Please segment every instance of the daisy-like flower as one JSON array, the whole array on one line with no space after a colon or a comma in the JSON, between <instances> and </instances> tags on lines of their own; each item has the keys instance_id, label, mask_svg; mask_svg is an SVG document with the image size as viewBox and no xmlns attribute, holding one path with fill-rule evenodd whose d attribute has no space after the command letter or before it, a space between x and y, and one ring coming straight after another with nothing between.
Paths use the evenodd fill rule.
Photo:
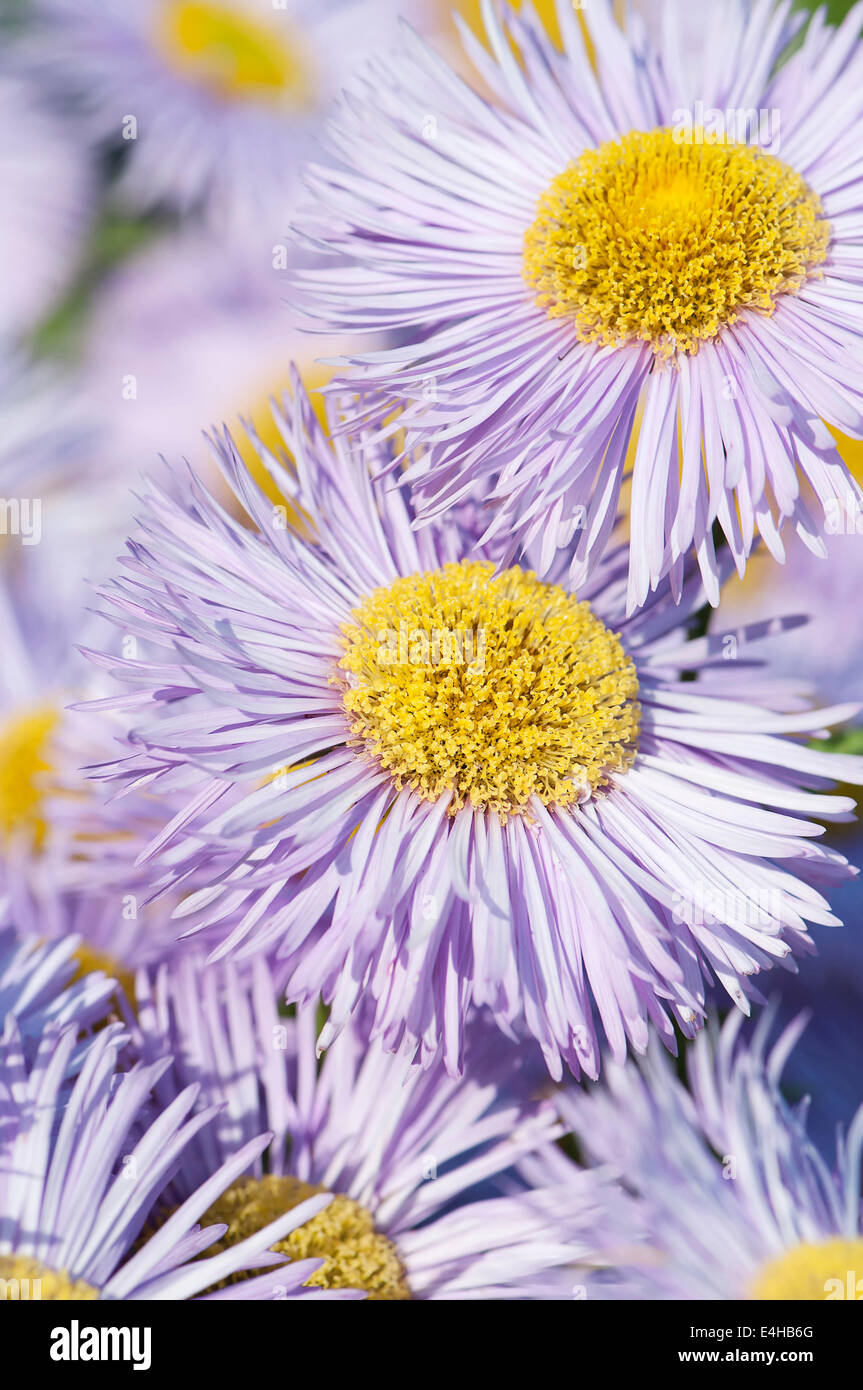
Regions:
<instances>
[{"instance_id":1,"label":"daisy-like flower","mask_svg":"<svg viewBox=\"0 0 863 1390\"><path fill-rule=\"evenodd\" d=\"M134 1249L161 1193L189 1143L213 1118L214 1110L194 1111L198 1087L192 1086L175 1095L155 1119L147 1111L151 1090L169 1065L169 1059L117 1073L117 1052L126 1039L120 1024L110 1024L92 1039L78 1076L70 1089L65 1078L77 1043L77 1027L48 1027L32 1062L27 1058L13 1022L0 1041L0 1104L4 1141L0 1151L0 1279L17 1282L19 1298L70 1300L119 1299L189 1299L238 1273L278 1264L278 1270L256 1276L238 1286L208 1293L207 1298L256 1298L328 1296L301 1287L317 1266L314 1260L285 1268L267 1246L288 1235L294 1226L317 1216L330 1200L318 1195L247 1239L206 1259L196 1258L224 1233L224 1225L201 1229L197 1224L219 1191L231 1183L268 1144L268 1133L251 1140L195 1191L154 1235Z\"/></svg>"},{"instance_id":2,"label":"daisy-like flower","mask_svg":"<svg viewBox=\"0 0 863 1390\"><path fill-rule=\"evenodd\" d=\"M706 1029L688 1052L690 1090L682 1084L661 1048L652 1049L642 1064L609 1069L601 1084L584 1092L571 1088L558 1098L563 1119L572 1127L586 1159L618 1174L621 1184L618 1200L610 1204L605 1223L621 1243L606 1250L632 1298L816 1300L858 1298L863 1285L863 1238L860 1179L863 1144L863 1108L857 1113L845 1138L840 1137L834 1170L827 1166L807 1135L805 1103L790 1108L778 1087L782 1070L806 1019L798 1019L769 1047L772 1018L768 1009L746 1042L739 1037L740 1015L731 1017L721 1030ZM563 1180L571 1162L555 1149L526 1164L532 1181Z\"/></svg>"},{"instance_id":3,"label":"daisy-like flower","mask_svg":"<svg viewBox=\"0 0 863 1390\"><path fill-rule=\"evenodd\" d=\"M74 1024L80 1031L104 1018L115 987L115 982L96 970L79 977L79 963L76 957L79 940L71 933L56 942L41 943L19 937L13 926L3 926L0 930L0 1036L4 1033L8 1020L13 1020L25 1048L34 1047L47 1029Z\"/></svg>"},{"instance_id":4,"label":"daisy-like flower","mask_svg":"<svg viewBox=\"0 0 863 1390\"><path fill-rule=\"evenodd\" d=\"M310 316L328 331L400 331L404 346L348 359L366 367L360 384L370 418L385 419L397 403L408 442L431 448L408 473L422 516L433 517L476 484L500 505L490 524L513 539L572 549L570 580L578 588L611 534L629 461L632 467L629 611L695 550L710 602L718 602L720 571L712 536L718 524L741 570L759 533L775 559L783 559L782 523L787 520L815 550L824 547L800 494L805 479L823 507L859 508L860 490L841 461L827 425L858 439L863 433L859 299L863 162L856 133L863 102L860 7L834 31L816 14L792 57L779 61L804 19L786 0L733 0L711 7L695 53L685 41L686 0L664 5L661 44L653 46L638 15L630 15L625 33L614 21L609 0L593 0L583 17L565 0L555 7L564 50L555 48L531 9L482 2L488 49L468 32L463 40L488 95L477 93L410 33L398 53L374 61L345 101L331 131L339 165L310 171L314 201L300 223L318 250L327 248L335 261L298 277Z\"/></svg>"},{"instance_id":5,"label":"daisy-like flower","mask_svg":"<svg viewBox=\"0 0 863 1390\"><path fill-rule=\"evenodd\" d=\"M57 87L80 96L98 137L123 147L128 158L121 185L129 201L144 208L163 202L184 210L202 205L220 227L262 226L265 238L284 232L297 184L300 165L313 149L326 111L358 56L373 51L404 5L391 0L292 0L274 5L271 0L38 0L35 13L44 21L34 44L34 63ZM408 0L407 13L422 25L429 7L420 0Z\"/></svg>"},{"instance_id":6,"label":"daisy-like flower","mask_svg":"<svg viewBox=\"0 0 863 1390\"><path fill-rule=\"evenodd\" d=\"M270 1148L215 1200L207 1219L226 1223L225 1247L317 1193L334 1193L331 1205L275 1247L291 1258L324 1258L310 1285L333 1289L358 1288L378 1300L559 1297L575 1276L565 1271L587 1253L577 1233L596 1209L598 1186L587 1180L574 1209L565 1203L566 1185L499 1196L477 1193L527 1155L553 1141L558 1134L550 1101L528 1099L538 1080L526 1050L505 1044L479 1020L471 1025L468 1079L452 1080L439 1064L425 1073L384 1052L355 1021L316 1065L316 1010L312 1005L288 1019L276 1012L276 983L261 957L245 966L227 962L208 966L187 956L139 988L140 1043L145 1057L173 1053L175 1066L161 1079L167 1096L191 1082L200 1082L202 1102L224 1104L220 1115L189 1147L174 1184L181 1196L208 1179L225 1157L263 1128L275 1134Z\"/></svg>"},{"instance_id":7,"label":"daisy-like flower","mask_svg":"<svg viewBox=\"0 0 863 1390\"><path fill-rule=\"evenodd\" d=\"M625 615L625 559L617 556L578 595L517 565L499 573L455 516L417 531L402 492L387 485L392 456L380 442L341 432L331 443L298 383L278 423L293 464L262 451L261 463L302 522L294 528L252 481L227 432L216 443L224 474L256 529L228 515L191 474L184 500L151 485L122 575L105 590L109 616L140 642L140 658L96 657L129 690L104 702L128 723L128 753L96 774L182 805L148 850L160 885L173 889L194 874L208 886L190 893L177 911L187 926L217 930L220 955L274 951L285 967L288 1000L312 1003L321 992L332 1011L320 1041L327 1046L365 996L374 999L372 1036L426 1064L443 1048L451 1072L461 1068L463 1023L470 1005L488 1006L504 1030L524 1019L557 1077L562 1063L597 1074L599 1022L617 1056L646 1044L649 1017L671 1042L673 1017L691 1033L704 1010L706 983L717 977L741 1007L755 991L750 977L809 945L807 922L835 923L817 884L851 873L842 855L818 847L819 819L849 820L853 801L823 794L830 778L863 781L862 759L811 750L803 740L857 709L774 709L755 675L758 629L690 640L688 624L705 599L698 579L684 584L678 606L667 588L631 618Z\"/></svg>"},{"instance_id":8,"label":"daisy-like flower","mask_svg":"<svg viewBox=\"0 0 863 1390\"><path fill-rule=\"evenodd\" d=\"M91 217L94 189L94 176L88 139L72 116L49 108L34 84L7 71L0 74L0 186L3 200L0 209L0 263L8 267L0 309L0 337L16 339L33 330L70 283L76 270Z\"/></svg>"}]
</instances>

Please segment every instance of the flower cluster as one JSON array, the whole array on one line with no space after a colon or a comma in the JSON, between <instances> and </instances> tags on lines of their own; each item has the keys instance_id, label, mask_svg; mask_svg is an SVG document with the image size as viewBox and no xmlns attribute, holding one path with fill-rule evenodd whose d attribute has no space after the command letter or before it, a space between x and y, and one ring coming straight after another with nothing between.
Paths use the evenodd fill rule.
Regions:
<instances>
[{"instance_id":1,"label":"flower cluster","mask_svg":"<svg viewBox=\"0 0 863 1390\"><path fill-rule=\"evenodd\" d=\"M863 780L855 583L863 503L863 5L725 0L696 26L687 0L483 1L449 20L434 0L30 0L10 22L0 87L0 242L12 272L0 330L0 1298L59 1301L291 1301L827 1300L863 1297L859 1016L863 990L855 795Z\"/></svg>"}]
</instances>

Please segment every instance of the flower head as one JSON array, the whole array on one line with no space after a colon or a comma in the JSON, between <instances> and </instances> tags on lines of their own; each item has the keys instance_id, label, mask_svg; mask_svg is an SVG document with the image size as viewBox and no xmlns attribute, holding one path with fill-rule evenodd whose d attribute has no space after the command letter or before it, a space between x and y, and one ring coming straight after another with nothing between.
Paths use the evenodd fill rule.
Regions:
<instances>
[{"instance_id":1,"label":"flower head","mask_svg":"<svg viewBox=\"0 0 863 1390\"><path fill-rule=\"evenodd\" d=\"M449 1069L461 1067L463 1023L470 1005L487 1005L505 1031L524 1019L557 1076L562 1062L597 1073L599 1022L616 1053L646 1044L648 1017L672 1040L674 1018L691 1033L703 1012L706 986L715 976L743 1008L752 976L809 945L806 922L836 922L817 886L850 872L842 856L817 846L815 818L848 819L853 802L824 795L828 778L861 781L862 761L812 750L804 739L855 710L773 707L769 683L756 684L758 630L691 638L688 625L705 598L694 577L627 619L623 560L618 554L575 596L564 583L540 581L526 562L494 576L472 528L450 515L417 531L403 493L390 482L393 454L361 431L329 441L297 382L297 397L277 419L286 447L281 459L261 448L261 462L290 506L273 505L250 478L227 432L216 443L222 467L254 527L232 519L192 476L183 500L151 487L123 574L105 590L109 614L142 642L140 659L98 658L128 689L105 703L128 722L128 753L97 775L183 803L149 851L161 886L206 883L183 900L176 915L220 937L215 956L274 951L284 966L289 1000L312 1003L321 991L332 1010L321 1044L331 1041L363 998L375 1000L371 1035L428 1063L443 1045Z\"/></svg>"},{"instance_id":2,"label":"flower head","mask_svg":"<svg viewBox=\"0 0 863 1390\"><path fill-rule=\"evenodd\" d=\"M471 1025L468 1078L453 1081L439 1063L424 1073L371 1043L360 1020L352 1021L318 1064L315 1055L316 1008L303 1006L290 1019L277 1013L275 979L260 957L247 965L215 964L185 956L174 969L160 968L139 1000L140 1049L146 1058L174 1054L174 1068L161 1079L168 1093L196 1081L201 1084L201 1103L225 1106L213 1125L200 1132L188 1149L172 1186L181 1194L205 1181L224 1159L262 1127L273 1131L272 1144L214 1201L209 1218L227 1222L226 1246L315 1193L333 1193L332 1204L276 1247L292 1259L321 1255L325 1261L309 1282L313 1287L362 1289L374 1300L537 1297L561 1284L562 1270L589 1253L578 1232L596 1202L594 1182L586 1181L575 1207L557 1207L557 1188L530 1191L513 1179L518 1159L553 1141L557 1133L550 1101L530 1099L538 1078L526 1050L504 1045L481 1019ZM514 1190L497 1197L488 1187L508 1172Z\"/></svg>"},{"instance_id":3,"label":"flower head","mask_svg":"<svg viewBox=\"0 0 863 1390\"><path fill-rule=\"evenodd\" d=\"M863 1148L863 1108L858 1112L838 1150L835 1170L829 1169L806 1133L806 1103L792 1109L778 1088L783 1067L806 1021L800 1017L768 1048L772 1017L768 1010L746 1040L741 1035L739 1015L701 1034L688 1054L690 1090L683 1085L659 1047L651 1050L643 1064L610 1068L602 1083L586 1092L572 1088L560 1097L561 1116L572 1128L588 1161L616 1173L622 1186L606 1217L607 1254L631 1296L639 1298L820 1300L859 1296L847 1291L850 1272L861 1270L863 1231L861 1227L860 1161ZM569 1161L553 1151L527 1166L533 1181L562 1177Z\"/></svg>"},{"instance_id":4,"label":"flower head","mask_svg":"<svg viewBox=\"0 0 863 1390\"><path fill-rule=\"evenodd\" d=\"M145 209L162 203L185 210L201 208L222 231L262 227L265 246L286 231L302 161L314 151L321 125L347 71L360 53L372 51L386 25L394 23L399 8L390 0L294 0L288 5L265 0L39 0L35 13L42 24L31 42L34 68L83 104L96 136L125 152L121 189L129 202ZM426 8L421 0L409 0L412 17L422 22Z\"/></svg>"},{"instance_id":5,"label":"flower head","mask_svg":"<svg viewBox=\"0 0 863 1390\"><path fill-rule=\"evenodd\" d=\"M853 125L862 103L863 55L856 12L836 31L816 15L791 57L785 51L803 21L788 3L728 1L700 31L696 49L686 42L688 5L669 0L658 40L633 13L625 33L613 20L611 0L595 0L584 17L563 0L556 7L563 49L555 47L532 9L488 2L482 5L488 49L466 30L463 43L487 94L473 90L412 34L354 84L333 123L331 144L340 162L308 173L314 200L299 224L332 258L297 275L311 321L327 332L399 331L402 346L340 359L364 367L358 383L368 416L385 426L396 405L409 447L428 446L428 454L408 472L418 511L429 519L477 485L498 507L488 533L570 551L570 582L578 588L609 540L631 467L630 611L694 550L711 603L718 603L721 566L713 542L719 527L741 571L757 536L782 561L785 521L821 554L824 547L802 496L807 483L823 509L860 509L861 491L840 461L828 425L855 438L863 434L858 298L859 214L863 188Z\"/></svg>"}]
</instances>

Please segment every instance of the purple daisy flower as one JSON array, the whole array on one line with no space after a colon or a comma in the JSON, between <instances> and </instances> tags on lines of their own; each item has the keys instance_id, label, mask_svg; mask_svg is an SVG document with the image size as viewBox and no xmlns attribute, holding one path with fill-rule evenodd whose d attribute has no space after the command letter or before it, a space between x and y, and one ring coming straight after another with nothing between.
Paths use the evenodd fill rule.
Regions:
<instances>
[{"instance_id":1,"label":"purple daisy flower","mask_svg":"<svg viewBox=\"0 0 863 1390\"><path fill-rule=\"evenodd\" d=\"M688 1051L689 1090L682 1084L661 1048L652 1048L643 1064L609 1068L602 1083L583 1092L572 1088L560 1093L560 1110L588 1160L618 1175L621 1186L605 1217L606 1252L629 1298L830 1300L860 1297L863 1286L863 1237L860 1178L863 1149L863 1108L838 1146L834 1170L825 1163L806 1133L806 1104L789 1108L779 1089L780 1074L806 1020L798 1019L768 1048L772 1017L768 1010L745 1042L740 1037L740 1015L732 1016L721 1030L706 1029ZM573 1164L553 1148L542 1158L525 1164L531 1181L564 1181Z\"/></svg>"},{"instance_id":2,"label":"purple daisy flower","mask_svg":"<svg viewBox=\"0 0 863 1390\"><path fill-rule=\"evenodd\" d=\"M403 9L422 24L430 8L421 0L396 5L395 0L291 0L275 5L269 0L38 0L36 15L43 21L32 44L34 65L58 87L80 97L97 136L124 147L127 160L120 189L133 205L148 207L162 202L185 209L202 205L219 227L262 227L265 239L285 231L302 161L314 150L322 121L352 64L379 44L382 30Z\"/></svg>"},{"instance_id":3,"label":"purple daisy flower","mask_svg":"<svg viewBox=\"0 0 863 1390\"><path fill-rule=\"evenodd\" d=\"M698 1026L714 976L741 1007L758 994L750 977L810 946L806 923L836 923L819 888L852 872L841 855L817 845L818 819L849 820L853 801L823 794L831 779L863 781L862 759L814 751L803 740L857 709L776 707L770 686L757 676L758 629L692 638L689 623L705 599L696 576L673 595L667 586L633 617L625 615L625 556L611 558L578 595L519 566L499 573L453 516L418 531L402 492L387 485L392 455L382 443L346 432L330 442L297 383L297 397L277 419L291 464L262 449L261 464L291 506L274 506L250 478L227 431L216 443L221 467L256 529L233 519L190 474L184 502L151 485L122 575L105 589L109 616L142 643L139 660L96 656L129 690L103 703L128 721L129 753L96 775L183 804L145 854L165 889L202 879L177 911L190 927L218 929L218 956L273 951L284 965L288 1000L312 1003L321 992L332 1011L320 1041L328 1046L364 997L375 1001L371 1035L427 1064L443 1048L450 1071L461 1069L463 1024L470 1005L488 1006L504 1031L525 1022L553 1071L598 1072L600 1026L615 1056L646 1046L648 1018L673 1046L673 1019L690 1033Z\"/></svg>"},{"instance_id":4,"label":"purple daisy flower","mask_svg":"<svg viewBox=\"0 0 863 1390\"><path fill-rule=\"evenodd\" d=\"M266 1248L324 1209L330 1198L318 1195L239 1244L205 1259L196 1258L223 1234L224 1226L199 1227L197 1223L219 1191L232 1182L268 1144L268 1133L253 1139L214 1172L140 1248L134 1249L161 1193L191 1140L215 1116L213 1109L194 1112L198 1088L193 1086L174 1096L158 1116L146 1118L149 1094L169 1065L169 1060L117 1073L117 1053L126 1039L120 1024L110 1024L91 1041L77 1079L67 1086L68 1065L76 1047L77 1027L48 1027L32 1061L28 1060L13 1022L0 1040L0 1112L3 1140L0 1150L0 1278L17 1282L20 1297L67 1300L114 1299L189 1299L239 1272L278 1264L278 1269L205 1297L227 1298L316 1297L328 1296L301 1287L318 1266L314 1260L286 1267Z\"/></svg>"},{"instance_id":5,"label":"purple daisy flower","mask_svg":"<svg viewBox=\"0 0 863 1390\"><path fill-rule=\"evenodd\" d=\"M565 1187L515 1191L503 1196L478 1196L478 1189L512 1170L519 1159L553 1141L558 1134L550 1101L529 1099L538 1077L524 1050L501 1044L496 1032L477 1019L470 1029L468 1078L451 1080L440 1064L424 1072L383 1051L357 1022L351 1023L317 1064L315 1007L300 1007L295 1018L279 1016L274 978L261 957L243 966L183 958L139 989L140 1046L145 1059L171 1053L176 1061L155 1089L158 1100L191 1083L200 1082L202 1103L224 1106L213 1125L201 1131L187 1150L173 1185L181 1196L203 1183L225 1158L263 1128L273 1131L273 1143L214 1204L209 1219L228 1221L230 1239L320 1191L335 1194L332 1206L277 1247L292 1257L322 1255L326 1261L310 1282L326 1288L361 1287L372 1299L514 1299L553 1296L572 1283L571 1267L588 1253L577 1232L596 1207L596 1185L587 1181L574 1208L565 1199Z\"/></svg>"},{"instance_id":6,"label":"purple daisy flower","mask_svg":"<svg viewBox=\"0 0 863 1390\"><path fill-rule=\"evenodd\" d=\"M695 551L710 602L718 603L720 572L712 535L719 526L741 571L758 534L781 562L785 520L817 551L824 547L800 493L805 479L821 506L859 513L862 494L839 457L827 424L857 439L863 434L860 295L863 162L855 131L863 108L862 12L857 6L837 30L816 14L793 55L779 63L806 17L770 0L733 0L712 8L695 52L687 41L686 3L664 6L661 44L654 46L639 15L630 14L625 34L614 22L610 0L592 2L582 25L569 0L555 6L564 49L557 50L532 10L482 1L488 49L466 30L463 42L488 95L475 91L408 30L399 53L375 60L341 105L330 138L340 163L308 174L314 202L300 222L305 236L335 261L298 275L311 320L330 332L402 332L402 347L343 359L365 367L359 386L370 418L383 420L401 406L396 426L430 451L407 472L422 517L434 517L476 484L500 506L491 523L513 540L571 549L570 583L578 587L611 535L628 466L632 467L629 612Z\"/></svg>"}]
</instances>

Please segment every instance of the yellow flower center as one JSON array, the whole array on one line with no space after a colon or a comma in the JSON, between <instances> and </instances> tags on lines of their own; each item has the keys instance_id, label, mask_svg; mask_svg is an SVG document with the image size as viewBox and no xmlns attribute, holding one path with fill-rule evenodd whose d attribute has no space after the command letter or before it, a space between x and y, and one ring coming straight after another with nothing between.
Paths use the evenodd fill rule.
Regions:
<instances>
[{"instance_id":1,"label":"yellow flower center","mask_svg":"<svg viewBox=\"0 0 863 1390\"><path fill-rule=\"evenodd\" d=\"M305 1283L327 1289L350 1288L366 1290L371 1300L405 1300L411 1297L400 1259L393 1243L376 1231L371 1214L355 1200L337 1194L328 1207L271 1248L293 1260L322 1259L324 1264ZM269 1175L259 1179L245 1177L234 1182L206 1213L201 1224L226 1223L229 1230L205 1254L214 1254L254 1234L308 1198L326 1190L292 1177ZM239 1273L237 1280L250 1277Z\"/></svg>"},{"instance_id":2,"label":"yellow flower center","mask_svg":"<svg viewBox=\"0 0 863 1390\"><path fill-rule=\"evenodd\" d=\"M46 831L41 812L43 796L40 775L50 770L45 751L59 715L52 709L43 709L14 719L0 729L0 838L8 839L23 832L36 846L41 845Z\"/></svg>"},{"instance_id":3,"label":"yellow flower center","mask_svg":"<svg viewBox=\"0 0 863 1390\"><path fill-rule=\"evenodd\" d=\"M271 21L261 22L233 4L201 3L196 0L166 0L160 16L160 40L166 56L185 75L207 87L221 97L265 99L300 110L311 106L314 94L314 83L309 60L300 35L288 27L284 16L274 14Z\"/></svg>"},{"instance_id":4,"label":"yellow flower center","mask_svg":"<svg viewBox=\"0 0 863 1390\"><path fill-rule=\"evenodd\" d=\"M752 1288L751 1297L761 1300L784 1300L824 1301L830 1298L863 1298L863 1240L859 1239L837 1239L820 1244L801 1244L768 1263L760 1272Z\"/></svg>"},{"instance_id":5,"label":"yellow flower center","mask_svg":"<svg viewBox=\"0 0 863 1390\"><path fill-rule=\"evenodd\" d=\"M65 1271L55 1271L28 1256L0 1255L0 1301L90 1301L99 1299L99 1292L86 1282L73 1280Z\"/></svg>"},{"instance_id":6,"label":"yellow flower center","mask_svg":"<svg viewBox=\"0 0 863 1390\"><path fill-rule=\"evenodd\" d=\"M536 219L525 236L524 277L550 317L572 316L580 339L616 346L637 339L652 344L655 353L694 352L747 309L771 313L780 294L796 292L826 256L831 233L817 197L797 172L758 147L735 143L706 143L667 128L635 132L584 153L555 178L540 200Z\"/></svg>"},{"instance_id":7,"label":"yellow flower center","mask_svg":"<svg viewBox=\"0 0 863 1390\"><path fill-rule=\"evenodd\" d=\"M635 668L618 639L592 612L587 602L516 567L495 576L491 562L465 562L396 580L390 587L374 590L352 614L354 623L342 629L346 652L339 664L346 674L343 698L352 733L395 780L429 801L451 792L451 814L468 802L502 817L524 812L534 795L545 805L565 805L601 787L610 772L625 770L633 761L639 726L638 683Z\"/></svg>"},{"instance_id":8,"label":"yellow flower center","mask_svg":"<svg viewBox=\"0 0 863 1390\"><path fill-rule=\"evenodd\" d=\"M134 971L123 966L110 955L100 951L83 941L74 953L73 958L79 963L73 979L78 980L93 972L100 971L120 984L129 1002L135 1004Z\"/></svg>"}]
</instances>

